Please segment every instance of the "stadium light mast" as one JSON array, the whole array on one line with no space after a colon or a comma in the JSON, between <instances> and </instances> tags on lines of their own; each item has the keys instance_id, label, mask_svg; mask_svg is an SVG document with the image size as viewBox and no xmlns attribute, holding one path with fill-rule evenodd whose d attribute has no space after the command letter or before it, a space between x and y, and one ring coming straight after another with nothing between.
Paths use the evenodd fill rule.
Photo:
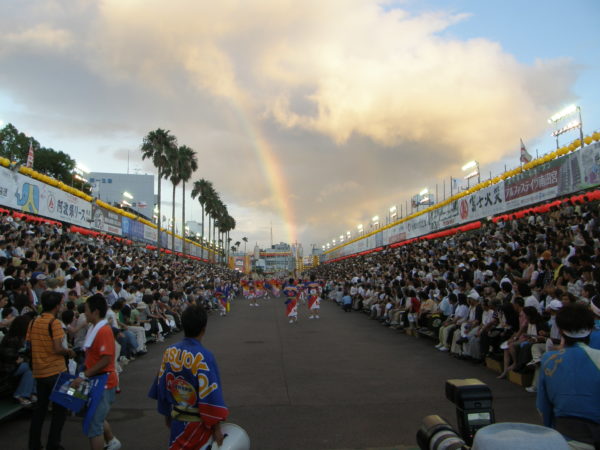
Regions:
<instances>
[{"instance_id":1,"label":"stadium light mast","mask_svg":"<svg viewBox=\"0 0 600 450\"><path fill-rule=\"evenodd\" d=\"M397 218L397 208L395 205L389 208L389 212L390 222L393 222L394 218Z\"/></svg>"},{"instance_id":2,"label":"stadium light mast","mask_svg":"<svg viewBox=\"0 0 600 450\"><path fill-rule=\"evenodd\" d=\"M372 218L372 225L375 229L379 224L379 216L377 215Z\"/></svg>"},{"instance_id":3,"label":"stadium light mast","mask_svg":"<svg viewBox=\"0 0 600 450\"><path fill-rule=\"evenodd\" d=\"M478 183L480 183L480 168L479 163L475 160L473 160L466 163L466 164L462 166L462 171L465 172L469 170L472 170L464 177L468 182L468 187L470 187L470 179L476 176L478 177Z\"/></svg>"},{"instance_id":4,"label":"stadium light mast","mask_svg":"<svg viewBox=\"0 0 600 450\"><path fill-rule=\"evenodd\" d=\"M359 235L362 235L363 233L363 226L362 224L358 224L357 228Z\"/></svg>"},{"instance_id":5,"label":"stadium light mast","mask_svg":"<svg viewBox=\"0 0 600 450\"><path fill-rule=\"evenodd\" d=\"M559 144L558 136L578 127L580 132L580 136L581 148L584 144L583 138L582 122L581 111L581 107L573 104L566 107L549 118L548 121L549 124L554 124L558 127L557 123L565 118L572 115L576 113L578 114L578 119L573 120L560 129L556 128L552 135L552 136L556 138L556 145L558 150Z\"/></svg>"}]
</instances>

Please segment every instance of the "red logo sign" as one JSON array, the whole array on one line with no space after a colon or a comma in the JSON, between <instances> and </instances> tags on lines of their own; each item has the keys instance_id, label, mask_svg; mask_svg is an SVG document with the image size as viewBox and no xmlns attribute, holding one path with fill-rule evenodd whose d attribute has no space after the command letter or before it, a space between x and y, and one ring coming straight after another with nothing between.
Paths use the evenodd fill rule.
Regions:
<instances>
[{"instance_id":1,"label":"red logo sign","mask_svg":"<svg viewBox=\"0 0 600 450\"><path fill-rule=\"evenodd\" d=\"M54 196L50 194L48 197L47 205L48 209L50 212L54 212L55 208L55 201Z\"/></svg>"},{"instance_id":2,"label":"red logo sign","mask_svg":"<svg viewBox=\"0 0 600 450\"><path fill-rule=\"evenodd\" d=\"M460 215L462 220L466 220L468 217L468 203L465 199L461 199L460 206Z\"/></svg>"}]
</instances>

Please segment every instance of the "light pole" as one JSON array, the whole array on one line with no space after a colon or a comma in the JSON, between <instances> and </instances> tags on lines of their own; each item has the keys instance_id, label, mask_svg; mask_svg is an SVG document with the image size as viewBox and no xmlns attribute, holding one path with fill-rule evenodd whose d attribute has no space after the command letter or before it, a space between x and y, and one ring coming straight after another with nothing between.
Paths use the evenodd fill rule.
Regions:
<instances>
[{"instance_id":1,"label":"light pole","mask_svg":"<svg viewBox=\"0 0 600 450\"><path fill-rule=\"evenodd\" d=\"M362 224L358 224L357 228L359 235L362 235L363 233L363 226Z\"/></svg>"},{"instance_id":2,"label":"light pole","mask_svg":"<svg viewBox=\"0 0 600 450\"><path fill-rule=\"evenodd\" d=\"M350 240L351 238L351 232L349 231L346 232L347 240Z\"/></svg>"},{"instance_id":3,"label":"light pole","mask_svg":"<svg viewBox=\"0 0 600 450\"><path fill-rule=\"evenodd\" d=\"M396 217L397 219L397 208L395 205L389 208L389 212L390 222L393 222Z\"/></svg>"},{"instance_id":4,"label":"light pole","mask_svg":"<svg viewBox=\"0 0 600 450\"><path fill-rule=\"evenodd\" d=\"M379 216L377 215L372 218L372 225L375 230L378 227L379 223Z\"/></svg>"},{"instance_id":5,"label":"light pole","mask_svg":"<svg viewBox=\"0 0 600 450\"><path fill-rule=\"evenodd\" d=\"M468 189L470 186L470 179L476 176L478 177L478 183L480 183L480 170L479 163L475 160L473 160L466 163L466 164L462 166L462 171L465 172L471 170L464 178L468 181Z\"/></svg>"},{"instance_id":6,"label":"light pole","mask_svg":"<svg viewBox=\"0 0 600 450\"><path fill-rule=\"evenodd\" d=\"M428 194L428 188L425 188L419 192L419 197L417 203L417 211L419 211L419 207L421 204L424 196Z\"/></svg>"},{"instance_id":7,"label":"light pole","mask_svg":"<svg viewBox=\"0 0 600 450\"><path fill-rule=\"evenodd\" d=\"M559 144L558 136L578 127L580 132L580 136L581 148L584 145L583 138L581 108L576 105L569 105L569 106L558 112L548 119L549 124L556 124L563 119L575 113L579 114L578 115L578 119L573 120L560 129L557 128L551 135L556 138L556 145L558 150Z\"/></svg>"}]
</instances>

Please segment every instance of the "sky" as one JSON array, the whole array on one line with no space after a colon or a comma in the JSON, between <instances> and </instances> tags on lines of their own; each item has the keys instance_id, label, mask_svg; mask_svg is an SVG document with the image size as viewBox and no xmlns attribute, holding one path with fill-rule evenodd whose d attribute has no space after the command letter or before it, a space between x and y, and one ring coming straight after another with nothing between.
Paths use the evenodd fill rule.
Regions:
<instances>
[{"instance_id":1,"label":"sky","mask_svg":"<svg viewBox=\"0 0 600 450\"><path fill-rule=\"evenodd\" d=\"M0 119L35 137L42 145L66 152L92 171L125 173L127 168L153 174L152 164L141 159L140 145L146 133L160 127L168 130L197 153L199 168L191 181L202 178L212 181L238 225L231 238L269 246L271 223L274 242L301 242L305 250L322 245L378 215L384 217L390 206L400 206L424 188L449 195L449 177L460 177L462 164L476 158L484 178L518 165L521 138L532 155L548 153L556 147L547 118L572 102L580 106L585 135L600 129L600 3L594 0L554 1L486 1L256 0L179 0L166 3L158 0L2 0L0 10ZM186 205L188 219L200 220L200 206L189 198ZM578 137L574 131L559 138L565 144ZM164 183L167 194L163 206L170 207L170 186Z\"/></svg>"}]
</instances>

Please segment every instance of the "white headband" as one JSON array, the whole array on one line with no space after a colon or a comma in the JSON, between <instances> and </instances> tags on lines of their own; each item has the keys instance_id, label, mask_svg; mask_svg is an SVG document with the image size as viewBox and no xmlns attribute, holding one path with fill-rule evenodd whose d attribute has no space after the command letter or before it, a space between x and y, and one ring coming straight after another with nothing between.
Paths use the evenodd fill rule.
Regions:
<instances>
[{"instance_id":1,"label":"white headband","mask_svg":"<svg viewBox=\"0 0 600 450\"><path fill-rule=\"evenodd\" d=\"M581 330L571 331L562 330L562 333L566 336L572 338L584 338L590 335L592 331L592 329L579 329Z\"/></svg>"}]
</instances>

